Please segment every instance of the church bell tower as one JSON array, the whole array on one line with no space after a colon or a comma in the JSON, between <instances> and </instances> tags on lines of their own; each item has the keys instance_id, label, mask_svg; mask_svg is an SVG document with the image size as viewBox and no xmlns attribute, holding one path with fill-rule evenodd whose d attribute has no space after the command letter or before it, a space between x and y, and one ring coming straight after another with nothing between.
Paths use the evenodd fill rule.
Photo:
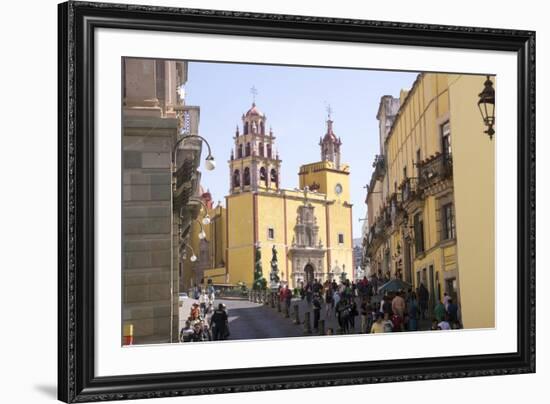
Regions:
<instances>
[{"instance_id":1,"label":"church bell tower","mask_svg":"<svg viewBox=\"0 0 550 404\"><path fill-rule=\"evenodd\" d=\"M342 144L341 139L337 138L333 130L333 122L329 113L327 121L327 131L325 135L320 140L319 145L321 148L321 161L329 161L333 163L336 169L340 169L340 148Z\"/></svg>"},{"instance_id":2,"label":"church bell tower","mask_svg":"<svg viewBox=\"0 0 550 404\"><path fill-rule=\"evenodd\" d=\"M267 191L277 191L280 186L280 171L281 161L275 149L275 137L272 130L266 131L266 115L259 110L254 100L251 107L242 117L242 128L237 125L234 138L234 147L231 152L229 163L230 169L230 194L260 190Z\"/></svg>"}]
</instances>

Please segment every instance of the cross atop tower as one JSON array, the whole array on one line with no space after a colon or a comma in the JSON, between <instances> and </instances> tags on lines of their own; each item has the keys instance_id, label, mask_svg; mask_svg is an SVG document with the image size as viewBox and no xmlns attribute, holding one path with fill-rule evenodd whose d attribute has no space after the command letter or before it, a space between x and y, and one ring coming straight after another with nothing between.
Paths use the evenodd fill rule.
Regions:
<instances>
[{"instance_id":1,"label":"cross atop tower","mask_svg":"<svg viewBox=\"0 0 550 404\"><path fill-rule=\"evenodd\" d=\"M327 104L326 110L328 115L328 119L330 120L331 119L331 115L333 111L333 110L330 104Z\"/></svg>"},{"instance_id":2,"label":"cross atop tower","mask_svg":"<svg viewBox=\"0 0 550 404\"><path fill-rule=\"evenodd\" d=\"M251 89L250 90L251 95L252 93L253 99L253 103L255 103L256 97L258 93L258 91L254 85L253 85Z\"/></svg>"}]
</instances>

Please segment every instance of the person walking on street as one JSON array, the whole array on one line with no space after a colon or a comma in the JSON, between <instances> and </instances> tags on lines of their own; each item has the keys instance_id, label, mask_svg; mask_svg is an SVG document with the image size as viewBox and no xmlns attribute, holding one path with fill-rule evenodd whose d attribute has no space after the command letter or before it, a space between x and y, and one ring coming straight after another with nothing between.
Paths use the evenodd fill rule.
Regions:
<instances>
[{"instance_id":1,"label":"person walking on street","mask_svg":"<svg viewBox=\"0 0 550 404\"><path fill-rule=\"evenodd\" d=\"M418 292L418 296L422 320L427 318L428 305L429 299L429 292L427 288L425 287L423 283L421 283Z\"/></svg>"},{"instance_id":2,"label":"person walking on street","mask_svg":"<svg viewBox=\"0 0 550 404\"><path fill-rule=\"evenodd\" d=\"M398 314L395 311L394 313L391 317L392 329L393 332L399 332L403 331L403 326L404 324L403 317Z\"/></svg>"},{"instance_id":3,"label":"person walking on street","mask_svg":"<svg viewBox=\"0 0 550 404\"><path fill-rule=\"evenodd\" d=\"M381 303L381 310L383 314L388 314L388 318L390 318L392 314L393 316L392 304L392 300L390 296L384 296L383 300Z\"/></svg>"},{"instance_id":4,"label":"person walking on street","mask_svg":"<svg viewBox=\"0 0 550 404\"><path fill-rule=\"evenodd\" d=\"M360 332L364 334L368 332L369 330L368 322L368 318L370 311L370 306L366 297L363 297L360 307L361 322L360 327Z\"/></svg>"},{"instance_id":5,"label":"person walking on street","mask_svg":"<svg viewBox=\"0 0 550 404\"><path fill-rule=\"evenodd\" d=\"M201 342L207 340L204 338L206 338L203 332L203 326L202 326L200 321L197 321L194 326L193 328L193 332L190 336L190 342Z\"/></svg>"},{"instance_id":6,"label":"person walking on street","mask_svg":"<svg viewBox=\"0 0 550 404\"><path fill-rule=\"evenodd\" d=\"M315 294L313 298L313 330L318 331L320 318L321 306L320 298L318 294Z\"/></svg>"},{"instance_id":7,"label":"person walking on street","mask_svg":"<svg viewBox=\"0 0 550 404\"><path fill-rule=\"evenodd\" d=\"M206 314L208 305L209 303L209 299L206 293L206 291L203 291L200 296L199 299L199 303L201 312L201 316L204 318Z\"/></svg>"},{"instance_id":8,"label":"person walking on street","mask_svg":"<svg viewBox=\"0 0 550 404\"><path fill-rule=\"evenodd\" d=\"M443 301L443 305L445 306L445 310L448 311L449 300L451 300L451 296L449 296L447 292L444 292Z\"/></svg>"},{"instance_id":9,"label":"person walking on street","mask_svg":"<svg viewBox=\"0 0 550 404\"><path fill-rule=\"evenodd\" d=\"M385 314L384 312L384 319L383 324L384 328L384 332L393 332L394 326L394 325L390 319L390 314L386 312Z\"/></svg>"},{"instance_id":10,"label":"person walking on street","mask_svg":"<svg viewBox=\"0 0 550 404\"><path fill-rule=\"evenodd\" d=\"M333 291L330 287L327 287L325 292L325 296L326 310L325 317L329 320L332 316L332 312L334 308L334 304Z\"/></svg>"},{"instance_id":11,"label":"person walking on street","mask_svg":"<svg viewBox=\"0 0 550 404\"><path fill-rule=\"evenodd\" d=\"M449 321L452 323L458 321L458 306L455 302L454 304L452 297L448 299L447 313L449 317Z\"/></svg>"},{"instance_id":12,"label":"person walking on street","mask_svg":"<svg viewBox=\"0 0 550 404\"><path fill-rule=\"evenodd\" d=\"M187 320L185 323L185 326L181 329L180 334L180 342L190 342L191 338L191 334L192 335L194 331L192 327L191 326L191 321Z\"/></svg>"},{"instance_id":13,"label":"person walking on street","mask_svg":"<svg viewBox=\"0 0 550 404\"><path fill-rule=\"evenodd\" d=\"M393 314L396 314L403 318L404 317L405 307L405 301L400 292L398 292L392 301L392 310Z\"/></svg>"},{"instance_id":14,"label":"person walking on street","mask_svg":"<svg viewBox=\"0 0 550 404\"><path fill-rule=\"evenodd\" d=\"M309 281L306 285L305 293L306 295L306 299L308 306L311 306L313 295L312 285Z\"/></svg>"},{"instance_id":15,"label":"person walking on street","mask_svg":"<svg viewBox=\"0 0 550 404\"><path fill-rule=\"evenodd\" d=\"M411 331L417 331L418 327L418 304L416 298L416 293L412 291L408 305L408 330Z\"/></svg>"},{"instance_id":16,"label":"person walking on street","mask_svg":"<svg viewBox=\"0 0 550 404\"><path fill-rule=\"evenodd\" d=\"M341 295L340 294L336 289L333 293L333 305L335 313L336 315L336 308L341 299Z\"/></svg>"},{"instance_id":17,"label":"person walking on street","mask_svg":"<svg viewBox=\"0 0 550 404\"><path fill-rule=\"evenodd\" d=\"M301 299L304 300L306 293L303 282L302 283L301 281L299 290Z\"/></svg>"},{"instance_id":18,"label":"person walking on street","mask_svg":"<svg viewBox=\"0 0 550 404\"><path fill-rule=\"evenodd\" d=\"M444 304L440 301L439 300L435 308L434 309L434 316L438 323L444 320L446 312Z\"/></svg>"},{"instance_id":19,"label":"person walking on street","mask_svg":"<svg viewBox=\"0 0 550 404\"><path fill-rule=\"evenodd\" d=\"M189 317L192 322L198 321L200 318L200 308L198 303L193 303L192 307L190 311L190 317Z\"/></svg>"},{"instance_id":20,"label":"person walking on street","mask_svg":"<svg viewBox=\"0 0 550 404\"><path fill-rule=\"evenodd\" d=\"M383 317L382 313L378 312L376 314L376 320L373 324L371 328L370 333L376 334L377 333L385 333L385 327L383 321Z\"/></svg>"},{"instance_id":21,"label":"person walking on street","mask_svg":"<svg viewBox=\"0 0 550 404\"><path fill-rule=\"evenodd\" d=\"M350 297L350 304L349 325L349 329L353 334L355 331L355 318L359 313L357 309L357 305L354 297Z\"/></svg>"},{"instance_id":22,"label":"person walking on street","mask_svg":"<svg viewBox=\"0 0 550 404\"><path fill-rule=\"evenodd\" d=\"M209 325L206 321L202 320L201 323L202 328L205 342L206 341L212 341L212 336Z\"/></svg>"},{"instance_id":23,"label":"person walking on street","mask_svg":"<svg viewBox=\"0 0 550 404\"><path fill-rule=\"evenodd\" d=\"M287 313L291 312L290 311L291 302L292 296L293 295L292 292L288 286L289 285L285 285L284 292L284 303L286 306Z\"/></svg>"},{"instance_id":24,"label":"person walking on street","mask_svg":"<svg viewBox=\"0 0 550 404\"><path fill-rule=\"evenodd\" d=\"M345 298L341 298L335 308L338 322L339 328L343 334L347 334L349 329L350 306Z\"/></svg>"},{"instance_id":25,"label":"person walking on street","mask_svg":"<svg viewBox=\"0 0 550 404\"><path fill-rule=\"evenodd\" d=\"M225 310L225 305L221 302L213 313L211 317L210 322L211 327L213 336L213 340L217 341L218 340L225 340L228 328L228 318L227 314Z\"/></svg>"}]
</instances>

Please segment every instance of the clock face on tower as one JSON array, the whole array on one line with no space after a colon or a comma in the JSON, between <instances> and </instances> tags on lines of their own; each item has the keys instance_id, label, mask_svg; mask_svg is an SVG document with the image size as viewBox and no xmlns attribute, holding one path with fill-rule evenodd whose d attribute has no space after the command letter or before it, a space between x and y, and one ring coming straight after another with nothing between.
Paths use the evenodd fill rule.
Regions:
<instances>
[{"instance_id":1,"label":"clock face on tower","mask_svg":"<svg viewBox=\"0 0 550 404\"><path fill-rule=\"evenodd\" d=\"M342 193L343 189L341 184L339 182L337 185L336 183L335 190L336 194L339 195Z\"/></svg>"}]
</instances>

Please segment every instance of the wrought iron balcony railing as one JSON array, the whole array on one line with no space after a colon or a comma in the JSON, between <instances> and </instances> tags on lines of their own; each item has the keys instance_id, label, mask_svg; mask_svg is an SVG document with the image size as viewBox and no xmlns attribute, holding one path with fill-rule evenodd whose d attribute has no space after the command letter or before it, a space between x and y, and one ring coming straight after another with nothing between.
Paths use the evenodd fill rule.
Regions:
<instances>
[{"instance_id":1,"label":"wrought iron balcony railing","mask_svg":"<svg viewBox=\"0 0 550 404\"><path fill-rule=\"evenodd\" d=\"M373 177L377 179L381 179L385 174L386 168L385 159L383 155L376 155L373 163L374 171Z\"/></svg>"},{"instance_id":2,"label":"wrought iron balcony railing","mask_svg":"<svg viewBox=\"0 0 550 404\"><path fill-rule=\"evenodd\" d=\"M429 186L436 182L444 180L452 177L453 171L452 157L450 155L438 153L433 157L419 164L419 187L424 188Z\"/></svg>"},{"instance_id":3,"label":"wrought iron balcony railing","mask_svg":"<svg viewBox=\"0 0 550 404\"><path fill-rule=\"evenodd\" d=\"M418 194L418 178L405 178L400 187L401 193L401 197L402 203L407 203L413 200Z\"/></svg>"}]
</instances>

